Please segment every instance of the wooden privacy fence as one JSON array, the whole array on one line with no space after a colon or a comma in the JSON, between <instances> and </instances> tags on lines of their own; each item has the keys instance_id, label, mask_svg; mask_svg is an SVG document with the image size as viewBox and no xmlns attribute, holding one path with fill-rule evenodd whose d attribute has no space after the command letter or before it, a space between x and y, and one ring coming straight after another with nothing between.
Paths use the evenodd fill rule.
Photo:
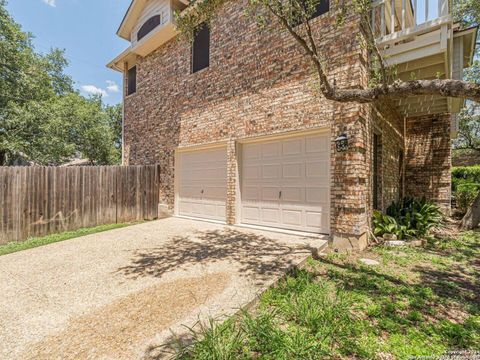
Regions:
<instances>
[{"instance_id":1,"label":"wooden privacy fence","mask_svg":"<svg viewBox=\"0 0 480 360\"><path fill-rule=\"evenodd\" d=\"M22 241L30 237L41 236L84 227L90 227L105 224L154 219L158 217L159 187L159 168L156 164L149 166L102 166L80 167L0 167L0 244L12 241Z\"/></svg>"}]
</instances>

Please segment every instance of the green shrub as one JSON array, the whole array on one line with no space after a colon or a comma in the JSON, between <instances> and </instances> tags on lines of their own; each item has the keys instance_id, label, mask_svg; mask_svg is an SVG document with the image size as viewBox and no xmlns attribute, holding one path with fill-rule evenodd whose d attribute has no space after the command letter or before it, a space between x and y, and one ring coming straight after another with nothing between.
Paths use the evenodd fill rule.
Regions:
<instances>
[{"instance_id":1,"label":"green shrub","mask_svg":"<svg viewBox=\"0 0 480 360\"><path fill-rule=\"evenodd\" d=\"M396 219L388 215L384 215L379 211L375 211L373 219L374 227L374 234L379 236L383 236L385 234L392 234L396 235L398 239L403 239L415 236L415 230L406 228L407 226L399 224Z\"/></svg>"},{"instance_id":2,"label":"green shrub","mask_svg":"<svg viewBox=\"0 0 480 360\"><path fill-rule=\"evenodd\" d=\"M474 165L476 166L458 167L452 167L452 191L455 193L459 185L466 183L473 183L480 184L480 165Z\"/></svg>"},{"instance_id":3,"label":"green shrub","mask_svg":"<svg viewBox=\"0 0 480 360\"><path fill-rule=\"evenodd\" d=\"M458 209L464 213L466 213L468 209L476 198L480 190L480 183L463 183L458 185L455 195L456 200Z\"/></svg>"},{"instance_id":4,"label":"green shrub","mask_svg":"<svg viewBox=\"0 0 480 360\"><path fill-rule=\"evenodd\" d=\"M388 208L385 216L379 212L374 212L373 225L374 223L374 234L381 236L385 234L394 234L400 239L407 239L413 237L421 238L426 236L432 228L439 226L443 220L443 216L438 206L428 202L424 199L419 200L411 198L405 198L398 202L393 202Z\"/></svg>"}]
</instances>

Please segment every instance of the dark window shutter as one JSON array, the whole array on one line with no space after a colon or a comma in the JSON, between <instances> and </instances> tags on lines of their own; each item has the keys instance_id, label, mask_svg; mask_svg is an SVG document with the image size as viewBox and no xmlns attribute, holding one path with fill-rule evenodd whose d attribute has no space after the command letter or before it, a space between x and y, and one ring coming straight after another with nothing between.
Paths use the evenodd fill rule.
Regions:
<instances>
[{"instance_id":1,"label":"dark window shutter","mask_svg":"<svg viewBox=\"0 0 480 360\"><path fill-rule=\"evenodd\" d=\"M204 23L196 34L194 38L192 52L192 72L194 73L203 69L209 67L210 53L210 31L209 27Z\"/></svg>"},{"instance_id":2,"label":"dark window shutter","mask_svg":"<svg viewBox=\"0 0 480 360\"><path fill-rule=\"evenodd\" d=\"M154 29L158 26L160 25L160 15L157 15L152 17L144 23L140 29L137 34L137 40L139 41Z\"/></svg>"},{"instance_id":3,"label":"dark window shutter","mask_svg":"<svg viewBox=\"0 0 480 360\"><path fill-rule=\"evenodd\" d=\"M136 66L135 66L128 70L127 80L128 82L127 91L127 95L130 95L136 92L136 79L137 71Z\"/></svg>"}]
</instances>

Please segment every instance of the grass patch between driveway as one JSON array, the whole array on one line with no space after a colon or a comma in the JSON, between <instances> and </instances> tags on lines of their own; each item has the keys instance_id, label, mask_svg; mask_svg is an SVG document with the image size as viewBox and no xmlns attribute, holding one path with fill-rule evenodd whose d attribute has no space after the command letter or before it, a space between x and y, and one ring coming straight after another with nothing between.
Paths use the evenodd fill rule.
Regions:
<instances>
[{"instance_id":1,"label":"grass patch between driveway","mask_svg":"<svg viewBox=\"0 0 480 360\"><path fill-rule=\"evenodd\" d=\"M4 245L0 245L0 256L16 252L41 246L71 239L83 236L120 228L137 224L140 222L136 222L134 223L125 223L101 225L95 227L83 228L76 230L53 234L41 237L30 238L22 242L11 242Z\"/></svg>"},{"instance_id":2,"label":"grass patch between driveway","mask_svg":"<svg viewBox=\"0 0 480 360\"><path fill-rule=\"evenodd\" d=\"M378 247L362 253L349 255L333 254L319 260L310 259L307 265L286 278L276 287L268 290L261 298L259 306L250 313L245 312L223 323L213 321L199 330L192 331L192 342L177 347L176 358L181 359L351 359L408 359L421 356L440 356L448 351L464 349L480 352L480 232L465 232L458 237L431 241L426 248L406 248ZM358 259L365 257L379 261L380 265L374 266L363 265Z\"/></svg>"}]
</instances>

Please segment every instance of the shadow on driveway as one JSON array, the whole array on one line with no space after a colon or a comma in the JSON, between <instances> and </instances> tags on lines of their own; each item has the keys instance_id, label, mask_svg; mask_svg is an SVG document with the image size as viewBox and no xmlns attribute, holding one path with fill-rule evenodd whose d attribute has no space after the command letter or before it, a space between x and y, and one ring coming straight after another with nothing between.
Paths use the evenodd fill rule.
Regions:
<instances>
[{"instance_id":1,"label":"shadow on driveway","mask_svg":"<svg viewBox=\"0 0 480 360\"><path fill-rule=\"evenodd\" d=\"M194 265L204 265L223 261L233 262L237 264L239 273L243 276L255 275L268 276L276 274L293 265L294 254L316 254L317 249L304 244L291 246L258 234L242 232L232 229L199 231L187 236L176 236L160 247L135 251L131 263L126 266L119 268L118 272L130 277L135 278L146 276L160 277L166 273L173 271L184 270Z\"/></svg>"}]
</instances>

